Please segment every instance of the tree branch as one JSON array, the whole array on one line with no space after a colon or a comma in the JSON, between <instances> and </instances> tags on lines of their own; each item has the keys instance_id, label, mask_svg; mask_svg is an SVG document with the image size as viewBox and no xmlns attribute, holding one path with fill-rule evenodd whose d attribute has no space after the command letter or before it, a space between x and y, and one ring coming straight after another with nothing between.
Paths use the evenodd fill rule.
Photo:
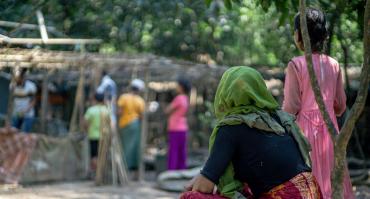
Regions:
<instances>
[{"instance_id":1,"label":"tree branch","mask_svg":"<svg viewBox=\"0 0 370 199\"><path fill-rule=\"evenodd\" d=\"M370 41L370 1L367 0L365 8L364 23L364 30L363 41L364 49L363 66L361 76L361 82L357 96L354 104L343 126L340 134L338 138L338 146L346 147L351 136L356 122L359 118L362 112L365 105L366 99L368 94L368 90L370 81Z\"/></svg>"},{"instance_id":2,"label":"tree branch","mask_svg":"<svg viewBox=\"0 0 370 199\"><path fill-rule=\"evenodd\" d=\"M305 0L300 0L300 22L302 38L303 38L305 55L307 66L310 78L311 86L313 90L315 97L315 99L319 107L320 112L322 116L329 131L333 143L335 142L337 134L337 130L334 126L334 124L329 115L322 97L321 90L314 70L313 65L312 58L312 54L310 42L310 39L307 26L306 17L306 11Z\"/></svg>"}]
</instances>

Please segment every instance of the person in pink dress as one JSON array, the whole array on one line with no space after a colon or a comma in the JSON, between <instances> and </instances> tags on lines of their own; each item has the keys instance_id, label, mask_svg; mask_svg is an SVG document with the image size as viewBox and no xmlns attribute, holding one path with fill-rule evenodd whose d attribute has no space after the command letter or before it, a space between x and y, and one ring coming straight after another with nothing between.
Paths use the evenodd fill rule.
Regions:
<instances>
[{"instance_id":1,"label":"person in pink dress","mask_svg":"<svg viewBox=\"0 0 370 199\"><path fill-rule=\"evenodd\" d=\"M188 128L187 119L186 115L189 107L189 100L187 94L190 92L191 86L189 81L185 79L179 79L177 83L177 95L165 111L169 115L168 124L169 143L168 156L168 170L177 170L186 169L186 161L187 157L186 153L186 140Z\"/></svg>"},{"instance_id":2,"label":"person in pink dress","mask_svg":"<svg viewBox=\"0 0 370 199\"><path fill-rule=\"evenodd\" d=\"M313 173L317 180L323 193L324 199L331 199L331 174L334 164L334 156L333 145L330 135L317 105L310 82L306 61L304 56L300 56L292 59L287 65L284 92L283 110L297 116L297 122L308 139L312 147L311 157ZM308 8L306 12L306 17L313 55L313 65L315 72L327 110L337 130L339 131L336 116L342 115L346 108L346 96L344 91L340 67L337 61L329 56L321 53L325 41L327 37L326 21L324 13L318 9ZM304 51L304 47L300 27L299 13L294 18L294 39L297 46L300 50ZM343 184L344 198L349 199L354 198L350 178L348 174L348 170L346 170Z\"/></svg>"}]
</instances>

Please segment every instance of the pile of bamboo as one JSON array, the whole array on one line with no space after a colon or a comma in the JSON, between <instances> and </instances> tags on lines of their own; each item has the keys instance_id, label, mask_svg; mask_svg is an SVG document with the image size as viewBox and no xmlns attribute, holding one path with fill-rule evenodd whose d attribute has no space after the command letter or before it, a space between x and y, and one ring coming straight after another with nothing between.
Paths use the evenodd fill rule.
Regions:
<instances>
[{"instance_id":1,"label":"pile of bamboo","mask_svg":"<svg viewBox=\"0 0 370 199\"><path fill-rule=\"evenodd\" d=\"M108 184L119 185L117 184L124 185L129 183L129 182L126 170L126 167L122 157L123 152L121 147L114 122L111 121L110 115L106 114L101 114L101 137L99 142L99 146L97 168L95 181L96 185L103 185Z\"/></svg>"}]
</instances>

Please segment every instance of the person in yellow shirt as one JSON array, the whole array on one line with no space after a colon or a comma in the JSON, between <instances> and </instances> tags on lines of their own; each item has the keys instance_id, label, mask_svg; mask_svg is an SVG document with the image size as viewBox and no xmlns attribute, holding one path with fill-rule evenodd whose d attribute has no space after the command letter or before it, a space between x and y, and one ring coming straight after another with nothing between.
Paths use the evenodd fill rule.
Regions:
<instances>
[{"instance_id":1,"label":"person in yellow shirt","mask_svg":"<svg viewBox=\"0 0 370 199\"><path fill-rule=\"evenodd\" d=\"M143 99L139 94L145 88L145 84L142 80L136 79L131 82L130 91L129 93L123 94L119 97L117 104L118 108L119 122L119 131L123 149L123 156L126 161L129 170L137 170L139 163L139 158L141 154L140 150L141 128L141 123L140 121L145 107L145 103Z\"/></svg>"}]
</instances>

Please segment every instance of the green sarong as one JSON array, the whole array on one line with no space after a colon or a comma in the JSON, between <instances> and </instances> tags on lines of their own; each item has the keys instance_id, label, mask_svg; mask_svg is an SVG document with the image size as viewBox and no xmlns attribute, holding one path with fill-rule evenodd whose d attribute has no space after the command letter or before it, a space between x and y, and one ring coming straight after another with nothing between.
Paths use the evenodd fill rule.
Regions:
<instances>
[{"instance_id":1,"label":"green sarong","mask_svg":"<svg viewBox=\"0 0 370 199\"><path fill-rule=\"evenodd\" d=\"M140 121L137 119L132 122L123 128L119 129L121 141L123 149L123 160L125 160L127 165L128 170L134 170L138 168L141 153L140 152L141 129Z\"/></svg>"}]
</instances>

